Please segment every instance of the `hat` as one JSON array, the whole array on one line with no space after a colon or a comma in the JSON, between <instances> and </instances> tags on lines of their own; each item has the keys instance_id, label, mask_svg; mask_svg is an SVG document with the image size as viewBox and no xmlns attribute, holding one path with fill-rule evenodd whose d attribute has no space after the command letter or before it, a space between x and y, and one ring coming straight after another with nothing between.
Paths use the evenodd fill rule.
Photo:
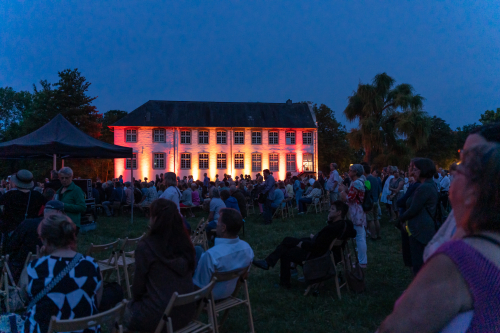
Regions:
<instances>
[{"instance_id":1,"label":"hat","mask_svg":"<svg viewBox=\"0 0 500 333\"><path fill-rule=\"evenodd\" d=\"M49 209L63 211L64 207L64 204L60 201L54 200L50 200L52 201L48 201L45 206L45 209Z\"/></svg>"},{"instance_id":2,"label":"hat","mask_svg":"<svg viewBox=\"0 0 500 333\"><path fill-rule=\"evenodd\" d=\"M11 182L13 182L17 188L26 189L32 189L34 186L33 179L33 175L30 171L26 170L19 170L16 174L11 177Z\"/></svg>"}]
</instances>

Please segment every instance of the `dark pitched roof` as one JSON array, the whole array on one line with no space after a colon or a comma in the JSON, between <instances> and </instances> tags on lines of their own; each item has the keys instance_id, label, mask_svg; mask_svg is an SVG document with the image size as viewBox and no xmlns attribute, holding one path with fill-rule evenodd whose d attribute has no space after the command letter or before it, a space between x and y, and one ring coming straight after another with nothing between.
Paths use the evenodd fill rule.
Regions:
<instances>
[{"instance_id":1,"label":"dark pitched roof","mask_svg":"<svg viewBox=\"0 0 500 333\"><path fill-rule=\"evenodd\" d=\"M178 101L166 101L150 100L127 115L109 127L119 126L190 127L256 127L279 128L316 128L315 119L307 103L262 103L254 102L250 103L240 102L200 102Z\"/></svg>"}]
</instances>

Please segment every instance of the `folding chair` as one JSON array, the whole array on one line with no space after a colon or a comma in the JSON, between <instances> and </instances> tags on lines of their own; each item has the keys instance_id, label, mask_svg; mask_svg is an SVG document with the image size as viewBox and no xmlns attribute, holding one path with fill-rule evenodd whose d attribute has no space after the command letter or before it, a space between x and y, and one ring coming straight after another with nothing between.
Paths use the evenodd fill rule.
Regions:
<instances>
[{"instance_id":1,"label":"folding chair","mask_svg":"<svg viewBox=\"0 0 500 333\"><path fill-rule=\"evenodd\" d=\"M335 285L338 298L341 300L341 288L344 287L350 292L347 284L347 280L345 276L347 269L346 265L347 263L345 255L348 255L348 249L346 249L345 241L337 239L334 239L330 245L327 253L329 253L335 272L335 274L333 277L335 280ZM335 262L334 256L332 251L333 247L340 247L341 255L341 259L338 263ZM307 287L304 296L308 296L307 295L311 289L317 289L322 282L318 283L312 284ZM339 283L340 271L344 272L343 273L344 282L341 284ZM306 260L302 263L305 264Z\"/></svg>"},{"instance_id":2,"label":"folding chair","mask_svg":"<svg viewBox=\"0 0 500 333\"><path fill-rule=\"evenodd\" d=\"M307 209L306 214L313 210L311 209L314 208L317 215L321 210L320 198L315 198L311 204L308 204L308 205Z\"/></svg>"},{"instance_id":3,"label":"folding chair","mask_svg":"<svg viewBox=\"0 0 500 333\"><path fill-rule=\"evenodd\" d=\"M281 215L281 219L283 220L286 216L286 208L283 206L286 205L285 200L283 200L275 211L272 217L273 219L278 216Z\"/></svg>"},{"instance_id":4,"label":"folding chair","mask_svg":"<svg viewBox=\"0 0 500 333\"><path fill-rule=\"evenodd\" d=\"M213 333L214 329L213 304L210 295L214 286L215 286L216 280L212 279L208 285L197 291L188 294L180 295L175 291L172 296L160 321L154 333L163 333L166 325L166 333L174 333L172 319L170 316L171 311L176 307L193 303L196 303L196 311L190 323L181 329L176 331L176 333L204 332L208 331ZM204 323L198 320L200 314L204 307L205 305L208 312L208 323Z\"/></svg>"},{"instance_id":5,"label":"folding chair","mask_svg":"<svg viewBox=\"0 0 500 333\"><path fill-rule=\"evenodd\" d=\"M111 328L111 332L116 333L122 333L123 331L122 323L127 301L123 300L117 306L109 310L99 314L82 318L63 320L59 320L54 316L52 316L49 326L48 333L57 332L65 332L82 331L86 329L96 329L98 325L106 324L108 328Z\"/></svg>"},{"instance_id":6,"label":"folding chair","mask_svg":"<svg viewBox=\"0 0 500 333\"><path fill-rule=\"evenodd\" d=\"M204 218L202 218L198 225L191 236L191 240L193 244L193 246L201 246L206 251L208 248L208 240L205 229L206 225L209 221L204 221Z\"/></svg>"},{"instance_id":7,"label":"folding chair","mask_svg":"<svg viewBox=\"0 0 500 333\"><path fill-rule=\"evenodd\" d=\"M250 215L250 210L252 210L252 214L255 214L255 206L253 201L250 197L246 197L247 214Z\"/></svg>"},{"instance_id":8,"label":"folding chair","mask_svg":"<svg viewBox=\"0 0 500 333\"><path fill-rule=\"evenodd\" d=\"M287 213L288 217L294 217L294 209L293 205L294 199L292 198L288 198L284 201L286 201L286 205Z\"/></svg>"},{"instance_id":9,"label":"folding chair","mask_svg":"<svg viewBox=\"0 0 500 333\"><path fill-rule=\"evenodd\" d=\"M114 270L117 274L117 282L121 285L118 265L117 264L117 248L120 242L120 239L115 240L117 241L108 244L100 245L94 245L92 242L86 254L86 256L94 257L93 254L98 253L109 252L110 256L105 260L98 260L97 262L105 280L110 277Z\"/></svg>"},{"instance_id":10,"label":"folding chair","mask_svg":"<svg viewBox=\"0 0 500 333\"><path fill-rule=\"evenodd\" d=\"M138 242L144 238L146 234L144 233L139 238L131 239L125 238L119 251L116 264L118 268L122 268L124 272L124 276L128 295L129 298L132 298L131 292L130 277L128 271L128 267L135 265L135 249L137 246ZM127 247L129 249L134 248L130 251L126 251ZM121 280L120 275L118 278Z\"/></svg>"},{"instance_id":11,"label":"folding chair","mask_svg":"<svg viewBox=\"0 0 500 333\"><path fill-rule=\"evenodd\" d=\"M219 312L225 311L220 322L221 327L227 318L231 308L241 305L245 305L247 307L250 332L255 332L253 322L250 300L248 290L247 278L250 266L227 272L215 272L212 276L212 278L216 278L217 282L226 282L234 279L238 279L235 289L231 296L216 303L214 300L213 293L211 293L211 298L212 304L215 304L213 314L214 312L214 324L215 332L219 333L219 327L217 317ZM239 291L242 286L244 286L245 299L241 299L236 297Z\"/></svg>"}]
</instances>

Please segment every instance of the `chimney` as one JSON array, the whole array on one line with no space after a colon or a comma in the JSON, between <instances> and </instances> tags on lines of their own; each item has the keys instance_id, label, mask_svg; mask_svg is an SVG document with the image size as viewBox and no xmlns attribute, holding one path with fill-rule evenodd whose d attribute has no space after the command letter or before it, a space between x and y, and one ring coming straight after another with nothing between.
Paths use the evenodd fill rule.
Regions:
<instances>
[{"instance_id":1,"label":"chimney","mask_svg":"<svg viewBox=\"0 0 500 333\"><path fill-rule=\"evenodd\" d=\"M290 99L289 98L286 102L287 105L290 106L292 105L292 100Z\"/></svg>"}]
</instances>

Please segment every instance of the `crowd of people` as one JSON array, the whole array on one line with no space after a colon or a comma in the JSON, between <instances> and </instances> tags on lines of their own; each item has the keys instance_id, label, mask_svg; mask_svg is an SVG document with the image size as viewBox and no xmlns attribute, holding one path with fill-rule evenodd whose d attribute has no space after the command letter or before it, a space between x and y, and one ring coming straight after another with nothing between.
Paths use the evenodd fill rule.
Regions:
<instances>
[{"instance_id":1,"label":"crowd of people","mask_svg":"<svg viewBox=\"0 0 500 333\"><path fill-rule=\"evenodd\" d=\"M461 152L461 162L447 169L437 168L429 158L413 158L407 171L393 166L378 168L365 163L352 164L342 178L335 163L331 163L329 175L299 177L289 175L280 181L267 169L253 179L247 175L233 178L225 173L222 178L195 180L191 176L181 179L171 172L157 175L155 180L124 182L122 176L112 181L94 183L92 193L96 203L101 203L107 215L113 216L115 205L135 205L150 212L148 233L135 250L136 261L132 297L125 314L125 324L128 330L154 331L173 293L185 294L208 285L214 273L254 266L268 271L280 261L280 286L291 288L290 277L303 261L324 255L335 238L344 242L354 238L359 265L365 270L368 264L367 239L376 242L382 238L380 222L384 211L401 236L402 262L411 269L414 279L406 291L396 302L393 312L382 323L378 332L424 332L431 331L466 332L497 331L500 326L500 165L500 125L495 124L481 127L469 136ZM77 238L81 215L86 209L84 192L73 182L73 173L70 168L61 168L42 184L34 183L32 172L21 170L4 181L0 192L2 253L11 256L8 264L15 279L23 289L27 300L39 299L29 310L26 327L29 332L46 331L51 314L61 319L82 317L98 313L103 290L103 280L96 260L76 253ZM307 205L326 198L331 203L325 228L300 238L286 237L263 259L254 258L252 246L238 237L247 217L249 204L257 206L263 224L271 224L275 209L288 204L300 214L307 212ZM184 207L198 207L208 212L207 232L214 245L207 250L192 245ZM195 307L188 305L174 309L174 329L184 327L192 316ZM212 293L217 301L232 295L237 280L217 283ZM41 255L22 270L27 254L36 250L41 247ZM46 292L51 280L63 273L61 281ZM332 248L335 260L340 260L340 248ZM58 294L71 301L60 303Z\"/></svg>"}]
</instances>

